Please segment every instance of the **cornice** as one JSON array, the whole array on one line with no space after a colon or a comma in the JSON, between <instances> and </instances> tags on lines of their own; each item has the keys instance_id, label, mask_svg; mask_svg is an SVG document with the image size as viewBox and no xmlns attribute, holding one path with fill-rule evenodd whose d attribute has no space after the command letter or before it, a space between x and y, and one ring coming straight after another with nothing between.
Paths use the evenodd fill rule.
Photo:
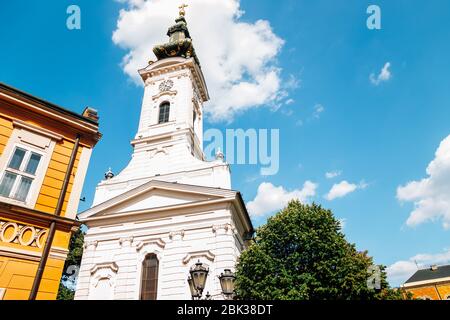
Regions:
<instances>
[{"instance_id":1,"label":"cornice","mask_svg":"<svg viewBox=\"0 0 450 320\"><path fill-rule=\"evenodd\" d=\"M57 141L61 141L64 137L60 135L53 132L49 130L32 125L20 120L13 120L13 126L18 128L25 129L46 137Z\"/></svg>"},{"instance_id":2,"label":"cornice","mask_svg":"<svg viewBox=\"0 0 450 320\"><path fill-rule=\"evenodd\" d=\"M202 98L204 103L210 99L206 83L203 74L201 70L193 58L185 59L187 58L177 58L171 58L160 60L156 62L151 64L147 67L143 69L139 70L139 72L144 82L145 82L150 78L164 75L169 73L178 71L186 69L190 70L193 77L194 82L199 89Z\"/></svg>"}]
</instances>

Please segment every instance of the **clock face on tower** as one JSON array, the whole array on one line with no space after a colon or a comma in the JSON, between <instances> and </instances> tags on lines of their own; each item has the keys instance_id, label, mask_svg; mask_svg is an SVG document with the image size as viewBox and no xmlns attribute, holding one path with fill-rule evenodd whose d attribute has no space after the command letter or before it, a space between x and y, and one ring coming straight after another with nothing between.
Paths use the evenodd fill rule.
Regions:
<instances>
[{"instance_id":1,"label":"clock face on tower","mask_svg":"<svg viewBox=\"0 0 450 320\"><path fill-rule=\"evenodd\" d=\"M160 84L159 89L162 93L163 92L171 90L174 84L172 80L167 80L165 81L164 81Z\"/></svg>"}]
</instances>

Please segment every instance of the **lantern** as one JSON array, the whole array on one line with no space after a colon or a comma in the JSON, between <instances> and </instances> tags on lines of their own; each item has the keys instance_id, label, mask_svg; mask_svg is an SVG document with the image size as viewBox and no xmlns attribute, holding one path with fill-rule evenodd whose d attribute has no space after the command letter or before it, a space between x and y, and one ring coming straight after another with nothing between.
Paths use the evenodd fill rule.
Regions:
<instances>
[{"instance_id":1,"label":"lantern","mask_svg":"<svg viewBox=\"0 0 450 320\"><path fill-rule=\"evenodd\" d=\"M219 277L220 282L222 289L223 294L228 297L232 296L234 292L234 286L235 280L236 278L234 273L229 269L225 269L224 272Z\"/></svg>"},{"instance_id":2,"label":"lantern","mask_svg":"<svg viewBox=\"0 0 450 320\"><path fill-rule=\"evenodd\" d=\"M194 300L200 297L200 296L197 289L195 287L193 281L191 277L188 277L188 282L192 298Z\"/></svg>"},{"instance_id":3,"label":"lantern","mask_svg":"<svg viewBox=\"0 0 450 320\"><path fill-rule=\"evenodd\" d=\"M198 294L201 296L203 291L205 287L207 276L209 272L209 269L199 261L195 264L195 265L191 267L190 271L191 279L193 286L193 288L197 290ZM191 291L192 293L192 288Z\"/></svg>"}]
</instances>

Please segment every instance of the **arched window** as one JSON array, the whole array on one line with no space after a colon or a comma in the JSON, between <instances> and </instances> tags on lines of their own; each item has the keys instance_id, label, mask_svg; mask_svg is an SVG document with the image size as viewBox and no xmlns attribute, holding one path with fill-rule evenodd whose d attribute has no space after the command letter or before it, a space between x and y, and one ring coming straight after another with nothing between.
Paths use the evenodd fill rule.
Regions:
<instances>
[{"instance_id":1,"label":"arched window","mask_svg":"<svg viewBox=\"0 0 450 320\"><path fill-rule=\"evenodd\" d=\"M166 123L169 121L170 109L170 104L169 102L165 102L161 104L159 110L159 124Z\"/></svg>"},{"instance_id":2,"label":"arched window","mask_svg":"<svg viewBox=\"0 0 450 320\"><path fill-rule=\"evenodd\" d=\"M151 254L146 256L143 262L142 269L141 300L157 300L157 292L158 274L159 262L155 254Z\"/></svg>"}]
</instances>

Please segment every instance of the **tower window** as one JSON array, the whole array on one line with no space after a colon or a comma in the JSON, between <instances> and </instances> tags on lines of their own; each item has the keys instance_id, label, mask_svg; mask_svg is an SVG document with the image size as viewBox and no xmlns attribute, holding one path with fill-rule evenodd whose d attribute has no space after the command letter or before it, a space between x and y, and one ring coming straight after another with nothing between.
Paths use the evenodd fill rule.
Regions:
<instances>
[{"instance_id":1,"label":"tower window","mask_svg":"<svg viewBox=\"0 0 450 320\"><path fill-rule=\"evenodd\" d=\"M158 273L159 263L157 258L155 254L151 254L146 256L142 266L142 275L141 296L141 300L157 300L157 293Z\"/></svg>"},{"instance_id":2,"label":"tower window","mask_svg":"<svg viewBox=\"0 0 450 320\"><path fill-rule=\"evenodd\" d=\"M165 102L161 104L159 110L159 124L165 123L169 122L170 108L170 103L166 102Z\"/></svg>"}]
</instances>

